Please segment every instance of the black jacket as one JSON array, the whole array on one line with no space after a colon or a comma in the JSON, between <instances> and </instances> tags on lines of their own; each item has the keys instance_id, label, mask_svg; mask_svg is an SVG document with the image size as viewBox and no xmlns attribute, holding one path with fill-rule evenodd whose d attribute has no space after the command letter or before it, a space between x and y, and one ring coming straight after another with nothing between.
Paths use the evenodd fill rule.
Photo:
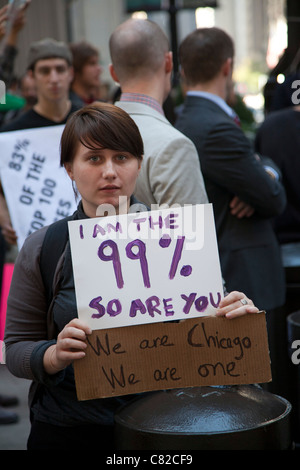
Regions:
<instances>
[{"instance_id":1,"label":"black jacket","mask_svg":"<svg viewBox=\"0 0 300 470\"><path fill-rule=\"evenodd\" d=\"M228 291L240 290L250 297L259 308L267 310L283 305L285 297L285 282L279 247L272 226L272 218L282 212L286 203L285 191L280 182L273 179L267 174L261 162L255 156L250 143L242 131L226 113L217 104L206 98L187 96L183 110L175 126L193 141L197 149L209 201L213 204L222 272ZM235 195L255 209L254 215L249 218L239 219L231 214L229 205Z\"/></svg>"}]
</instances>

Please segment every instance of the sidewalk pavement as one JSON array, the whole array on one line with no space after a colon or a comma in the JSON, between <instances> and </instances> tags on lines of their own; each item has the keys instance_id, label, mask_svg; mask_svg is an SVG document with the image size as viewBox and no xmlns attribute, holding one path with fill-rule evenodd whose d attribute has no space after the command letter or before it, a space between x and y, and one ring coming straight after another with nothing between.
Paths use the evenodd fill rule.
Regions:
<instances>
[{"instance_id":1,"label":"sidewalk pavement","mask_svg":"<svg viewBox=\"0 0 300 470\"><path fill-rule=\"evenodd\" d=\"M12 408L5 408L8 410L13 411L18 415L19 419L17 423L11 424L0 425L0 450L25 450L30 428L28 402L28 392L31 382L28 380L22 379L15 377L10 373L5 365L0 364L0 394L11 395L16 396L19 400L19 404Z\"/></svg>"}]
</instances>

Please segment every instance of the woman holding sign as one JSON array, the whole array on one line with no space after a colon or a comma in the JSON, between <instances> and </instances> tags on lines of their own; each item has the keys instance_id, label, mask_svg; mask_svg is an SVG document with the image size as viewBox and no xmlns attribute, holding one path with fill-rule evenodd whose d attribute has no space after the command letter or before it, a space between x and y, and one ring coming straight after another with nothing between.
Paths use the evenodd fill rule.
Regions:
<instances>
[{"instance_id":1,"label":"woman holding sign","mask_svg":"<svg viewBox=\"0 0 300 470\"><path fill-rule=\"evenodd\" d=\"M32 426L27 449L64 449L113 449L113 418L115 410L130 397L116 397L84 401L77 401L72 362L85 357L86 339L91 332L89 327L77 318L77 310L70 247L66 232L61 228L68 226L65 220L33 233L26 241L17 259L8 302L5 343L8 369L16 376L33 380L30 396ZM73 220L95 217L100 214L103 206L106 212L111 206L117 214L127 212L134 203L134 210L138 211L137 203L132 196L142 162L143 143L137 126L127 113L112 105L102 103L81 109L73 114L66 124L61 141L61 162L81 196L77 211L72 216ZM258 311L242 293L232 292L221 302L218 314L233 317ZM63 243L62 255L57 259L58 246ZM42 269L45 252L47 261L47 269ZM55 274L51 274L51 265L55 267Z\"/></svg>"}]
</instances>

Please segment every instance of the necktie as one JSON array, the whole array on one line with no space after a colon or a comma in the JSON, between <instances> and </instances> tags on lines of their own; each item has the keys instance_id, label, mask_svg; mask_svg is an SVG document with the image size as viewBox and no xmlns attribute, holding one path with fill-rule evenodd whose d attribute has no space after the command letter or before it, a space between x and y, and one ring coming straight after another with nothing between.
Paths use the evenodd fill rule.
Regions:
<instances>
[{"instance_id":1,"label":"necktie","mask_svg":"<svg viewBox=\"0 0 300 470\"><path fill-rule=\"evenodd\" d=\"M241 127L241 123L239 118L237 114L235 114L233 120L234 118L234 122L235 122L237 126Z\"/></svg>"}]
</instances>

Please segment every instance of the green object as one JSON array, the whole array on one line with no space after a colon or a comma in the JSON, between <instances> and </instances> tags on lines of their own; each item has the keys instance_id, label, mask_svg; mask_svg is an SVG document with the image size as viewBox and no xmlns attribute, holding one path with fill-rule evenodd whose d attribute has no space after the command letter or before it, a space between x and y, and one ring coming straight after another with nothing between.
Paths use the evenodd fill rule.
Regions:
<instances>
[{"instance_id":1,"label":"green object","mask_svg":"<svg viewBox=\"0 0 300 470\"><path fill-rule=\"evenodd\" d=\"M157 11L161 10L161 0L127 0L126 2L127 6L126 8L127 12L142 11Z\"/></svg>"},{"instance_id":2,"label":"green object","mask_svg":"<svg viewBox=\"0 0 300 470\"><path fill-rule=\"evenodd\" d=\"M219 6L217 0L183 0L182 4L182 8L185 9L194 9L208 7L215 8Z\"/></svg>"},{"instance_id":3,"label":"green object","mask_svg":"<svg viewBox=\"0 0 300 470\"><path fill-rule=\"evenodd\" d=\"M126 0L126 12L143 11L157 11L166 9L165 3L160 0ZM214 8L219 6L217 0L183 0L183 2L178 2L179 9L195 9L201 7L210 7ZM171 6L170 0L168 5Z\"/></svg>"},{"instance_id":4,"label":"green object","mask_svg":"<svg viewBox=\"0 0 300 470\"><path fill-rule=\"evenodd\" d=\"M26 104L25 99L19 96L7 93L5 97L5 103L2 104L1 102L3 99L3 97L1 97L0 102L0 112L5 112L14 109L21 109Z\"/></svg>"}]
</instances>

